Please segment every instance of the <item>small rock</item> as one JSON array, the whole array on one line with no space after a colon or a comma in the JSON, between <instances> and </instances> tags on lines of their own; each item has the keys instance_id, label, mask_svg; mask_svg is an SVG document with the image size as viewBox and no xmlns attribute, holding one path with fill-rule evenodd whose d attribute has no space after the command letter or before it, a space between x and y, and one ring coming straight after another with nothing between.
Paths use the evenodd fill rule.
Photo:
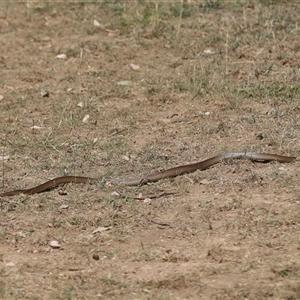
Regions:
<instances>
[{"instance_id":1,"label":"small rock","mask_svg":"<svg viewBox=\"0 0 300 300\"><path fill-rule=\"evenodd\" d=\"M92 255L93 260L94 259L95 260L99 260L99 255L95 253Z\"/></svg>"},{"instance_id":2,"label":"small rock","mask_svg":"<svg viewBox=\"0 0 300 300\"><path fill-rule=\"evenodd\" d=\"M49 97L50 95L51 94L47 91L41 91L41 96L44 97Z\"/></svg>"},{"instance_id":3,"label":"small rock","mask_svg":"<svg viewBox=\"0 0 300 300\"><path fill-rule=\"evenodd\" d=\"M87 123L90 117L88 114L83 118L82 122L84 123Z\"/></svg>"},{"instance_id":4,"label":"small rock","mask_svg":"<svg viewBox=\"0 0 300 300\"><path fill-rule=\"evenodd\" d=\"M54 241L50 241L50 243L49 243L52 248L56 249L61 248L61 245L57 242L59 241L52 240Z\"/></svg>"}]
</instances>

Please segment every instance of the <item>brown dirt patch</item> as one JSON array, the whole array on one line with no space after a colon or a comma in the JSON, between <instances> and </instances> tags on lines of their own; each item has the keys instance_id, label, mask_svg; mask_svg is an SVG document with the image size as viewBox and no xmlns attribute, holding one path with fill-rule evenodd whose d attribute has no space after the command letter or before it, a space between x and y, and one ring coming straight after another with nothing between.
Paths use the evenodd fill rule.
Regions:
<instances>
[{"instance_id":1,"label":"brown dirt patch","mask_svg":"<svg viewBox=\"0 0 300 300\"><path fill-rule=\"evenodd\" d=\"M17 4L12 1L0 3L1 54L0 99L1 122L0 140L3 176L3 191L34 186L52 178L67 174L97 177L102 176L120 177L142 174L185 163L199 161L222 152L247 150L299 156L299 111L300 95L299 72L299 4L280 1L266 4L257 0L246 5L213 1L194 3L159 3L139 2L58 4L29 2ZM269 163L263 164L246 161L233 161L210 169L140 187L70 184L39 195L1 198L0 243L0 298L7 299L300 299L299 187L298 162L290 164ZM148 201L134 200L140 193L145 196L162 192L175 193ZM91 233L100 226L111 229L95 234ZM61 246L57 250L49 245L50 241L57 241ZM56 57L65 53L66 59Z\"/></svg>"}]
</instances>

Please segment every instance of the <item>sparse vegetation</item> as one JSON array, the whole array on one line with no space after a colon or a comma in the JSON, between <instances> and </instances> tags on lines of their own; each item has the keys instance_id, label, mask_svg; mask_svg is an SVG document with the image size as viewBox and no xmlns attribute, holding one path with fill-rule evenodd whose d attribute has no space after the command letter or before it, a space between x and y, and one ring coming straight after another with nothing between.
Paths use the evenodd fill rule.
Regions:
<instances>
[{"instance_id":1,"label":"sparse vegetation","mask_svg":"<svg viewBox=\"0 0 300 300\"><path fill-rule=\"evenodd\" d=\"M300 118L299 27L300 3L293 1L229 1L217 0L168 2L130 1L86 1L72 3L4 1L0 3L1 50L0 57L0 157L3 180L2 190L30 187L57 176L74 175L115 177L132 176L204 159L222 152L243 150L299 155ZM72 184L41 194L0 199L0 299L7 299L300 299L299 282L299 212L298 162L286 165L234 161L217 165L211 169L140 187L109 186L103 183L92 185ZM49 241L57 241L59 247L52 247Z\"/></svg>"}]
</instances>

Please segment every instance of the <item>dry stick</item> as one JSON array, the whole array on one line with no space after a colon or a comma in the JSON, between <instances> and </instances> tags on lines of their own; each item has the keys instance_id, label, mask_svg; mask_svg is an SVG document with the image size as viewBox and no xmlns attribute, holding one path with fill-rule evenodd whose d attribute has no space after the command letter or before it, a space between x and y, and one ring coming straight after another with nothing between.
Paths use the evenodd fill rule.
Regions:
<instances>
[{"instance_id":1,"label":"dry stick","mask_svg":"<svg viewBox=\"0 0 300 300\"><path fill-rule=\"evenodd\" d=\"M162 222L157 221L150 219L147 218L149 222L157 225L163 226L167 226L172 228L174 227L170 225L170 224Z\"/></svg>"},{"instance_id":2,"label":"dry stick","mask_svg":"<svg viewBox=\"0 0 300 300\"><path fill-rule=\"evenodd\" d=\"M176 193L174 192L160 192L162 193L156 194L145 196L141 196L133 197L133 199L138 200L144 200L148 198L151 199L155 199L159 198L163 196L172 195Z\"/></svg>"},{"instance_id":3,"label":"dry stick","mask_svg":"<svg viewBox=\"0 0 300 300\"><path fill-rule=\"evenodd\" d=\"M228 51L229 43L228 45L229 39L229 35L227 32L226 39L225 54L225 75L228 75Z\"/></svg>"},{"instance_id":4,"label":"dry stick","mask_svg":"<svg viewBox=\"0 0 300 300\"><path fill-rule=\"evenodd\" d=\"M5 151L4 153L5 147L4 145L2 153L2 189L4 192L4 179L5 175L4 164L4 155Z\"/></svg>"}]
</instances>

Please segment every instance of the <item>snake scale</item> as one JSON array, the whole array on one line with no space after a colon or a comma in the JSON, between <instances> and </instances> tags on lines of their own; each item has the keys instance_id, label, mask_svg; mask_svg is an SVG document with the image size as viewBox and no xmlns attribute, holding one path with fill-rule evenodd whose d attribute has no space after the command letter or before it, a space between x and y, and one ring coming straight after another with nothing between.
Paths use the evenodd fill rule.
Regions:
<instances>
[{"instance_id":1,"label":"snake scale","mask_svg":"<svg viewBox=\"0 0 300 300\"><path fill-rule=\"evenodd\" d=\"M0 197L11 196L22 194L31 195L43 192L54 188L63 183L89 183L104 182L118 185L133 186L137 186L167 178L174 177L199 170L204 170L220 162L232 159L249 159L255 161L267 162L270 161L275 161L283 163L289 163L296 159L296 157L278 155L274 154L251 152L231 152L227 153L223 153L218 155L196 163L182 165L157 172L151 173L145 176L122 178L99 178L76 176L64 176L55 178L32 188L26 189L19 189L6 192L0 193Z\"/></svg>"}]
</instances>

